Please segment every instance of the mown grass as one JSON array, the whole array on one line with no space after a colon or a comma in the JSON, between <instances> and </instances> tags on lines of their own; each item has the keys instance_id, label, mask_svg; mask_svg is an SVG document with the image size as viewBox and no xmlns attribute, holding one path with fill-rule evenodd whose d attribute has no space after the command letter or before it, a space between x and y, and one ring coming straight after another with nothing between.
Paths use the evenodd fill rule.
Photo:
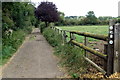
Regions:
<instances>
[{"instance_id":1,"label":"mown grass","mask_svg":"<svg viewBox=\"0 0 120 80\"><path fill-rule=\"evenodd\" d=\"M63 29L64 30L78 31L83 32L87 32L91 33L104 35L108 35L108 25L102 25L104 26L97 25L99 26L60 26L59 28ZM78 41L79 42L83 42L84 38L85 37L81 36L75 34L77 42ZM87 40L92 41L96 41L96 39L90 38ZM69 36L69 33L66 34ZM69 39L68 38L68 40L69 40Z\"/></svg>"}]
</instances>

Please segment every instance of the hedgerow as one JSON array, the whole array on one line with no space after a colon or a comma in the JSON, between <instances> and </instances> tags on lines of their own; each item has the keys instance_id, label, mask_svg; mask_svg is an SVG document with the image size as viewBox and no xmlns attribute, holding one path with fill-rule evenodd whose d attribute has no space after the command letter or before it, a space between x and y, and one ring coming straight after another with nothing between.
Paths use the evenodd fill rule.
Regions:
<instances>
[{"instance_id":1,"label":"hedgerow","mask_svg":"<svg viewBox=\"0 0 120 80\"><path fill-rule=\"evenodd\" d=\"M27 3L15 2L17 3L12 2L8 3L9 2L5 2L3 3L2 4L2 16L1 14L2 18L2 52L0 52L0 58L2 58L2 62L0 62L1 66L2 65L8 61L11 56L15 53L24 40L26 35L30 33L31 33L33 27L31 26L35 26L37 20L34 15L35 7L34 8L33 4L26 2Z\"/></svg>"}]
</instances>

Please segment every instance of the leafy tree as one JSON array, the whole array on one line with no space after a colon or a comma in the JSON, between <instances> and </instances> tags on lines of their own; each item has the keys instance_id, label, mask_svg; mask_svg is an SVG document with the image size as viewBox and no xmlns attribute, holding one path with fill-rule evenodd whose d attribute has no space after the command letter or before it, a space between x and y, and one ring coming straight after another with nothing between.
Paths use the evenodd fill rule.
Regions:
<instances>
[{"instance_id":1,"label":"leafy tree","mask_svg":"<svg viewBox=\"0 0 120 80\"><path fill-rule=\"evenodd\" d=\"M22 42L25 38L26 35L32 31L32 26L34 26L36 22L36 19L34 15L35 7L34 8L33 4L26 2L22 3L24 2L2 2L2 6L0 4L0 8L1 6L2 8L2 14L0 14L0 17L2 17L2 25L1 23L2 27L2 49L3 47L2 51L2 55L1 54L0 57L2 56L2 57L4 63L4 59L5 60L12 56L12 55L18 48L22 43ZM1 13L1 8L0 10ZM0 28L1 30L1 25ZM1 50L1 46L0 48Z\"/></svg>"},{"instance_id":2,"label":"leafy tree","mask_svg":"<svg viewBox=\"0 0 120 80\"><path fill-rule=\"evenodd\" d=\"M94 13L93 11L89 11L86 16L87 20L86 18L86 24L90 24L94 25L97 24L97 18Z\"/></svg>"},{"instance_id":3,"label":"leafy tree","mask_svg":"<svg viewBox=\"0 0 120 80\"><path fill-rule=\"evenodd\" d=\"M35 11L35 14L38 19L44 22L45 22L46 26L47 27L50 22L57 22L59 19L59 14L57 10L56 5L51 2L41 2L41 3L37 8Z\"/></svg>"},{"instance_id":4,"label":"leafy tree","mask_svg":"<svg viewBox=\"0 0 120 80\"><path fill-rule=\"evenodd\" d=\"M63 26L63 25L65 21L65 14L64 13L59 11L58 14L59 12L59 18L58 22L55 23L56 26Z\"/></svg>"},{"instance_id":5,"label":"leafy tree","mask_svg":"<svg viewBox=\"0 0 120 80\"><path fill-rule=\"evenodd\" d=\"M114 18L110 16L100 16L99 18L98 16L99 24L104 25L108 25L111 18L112 19Z\"/></svg>"}]
</instances>

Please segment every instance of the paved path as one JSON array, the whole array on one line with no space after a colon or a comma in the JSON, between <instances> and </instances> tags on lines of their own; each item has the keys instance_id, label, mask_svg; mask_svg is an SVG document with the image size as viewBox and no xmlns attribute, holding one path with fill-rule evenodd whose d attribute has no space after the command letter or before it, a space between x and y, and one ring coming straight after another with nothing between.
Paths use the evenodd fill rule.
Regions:
<instances>
[{"instance_id":1,"label":"paved path","mask_svg":"<svg viewBox=\"0 0 120 80\"><path fill-rule=\"evenodd\" d=\"M25 42L22 46L17 53L10 62L3 70L3 78L53 78L60 77L64 75L64 74L63 70L62 73L60 70L57 66L58 61L57 59L53 54L53 49L48 43L45 39L40 33L39 29L37 28L36 27L30 36L29 39L25 41Z\"/></svg>"}]
</instances>

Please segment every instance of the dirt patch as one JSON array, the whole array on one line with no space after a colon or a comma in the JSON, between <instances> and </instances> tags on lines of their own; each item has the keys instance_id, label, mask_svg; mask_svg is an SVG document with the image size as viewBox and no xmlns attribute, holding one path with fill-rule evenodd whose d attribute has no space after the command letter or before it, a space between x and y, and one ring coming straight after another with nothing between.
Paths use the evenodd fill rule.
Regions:
<instances>
[{"instance_id":1,"label":"dirt patch","mask_svg":"<svg viewBox=\"0 0 120 80\"><path fill-rule=\"evenodd\" d=\"M99 40L100 41L93 41L88 43L88 47L89 47L95 50L104 54L104 44L107 44L107 42ZM87 51L88 55L88 58L94 62L102 68L104 69L104 60L99 57L92 54L88 52ZM89 74L94 73L99 73L99 71L90 64L89 65L89 66L87 70L87 73L91 73Z\"/></svg>"}]
</instances>

